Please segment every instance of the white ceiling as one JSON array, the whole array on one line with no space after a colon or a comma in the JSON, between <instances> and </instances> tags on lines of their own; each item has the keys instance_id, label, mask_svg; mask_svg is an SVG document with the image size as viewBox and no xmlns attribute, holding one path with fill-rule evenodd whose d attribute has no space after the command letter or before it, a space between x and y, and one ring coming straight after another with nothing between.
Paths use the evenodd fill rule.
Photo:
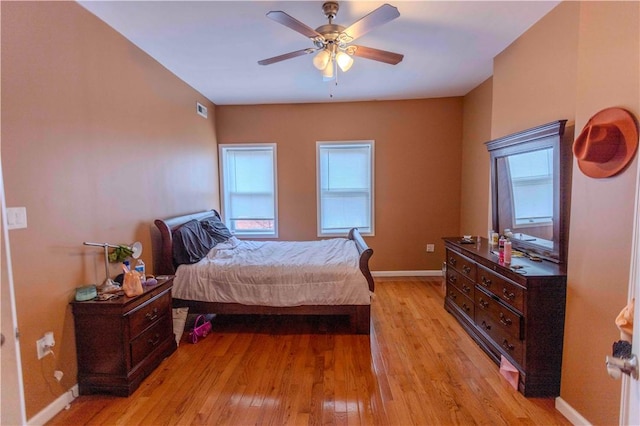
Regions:
<instances>
[{"instance_id":1,"label":"white ceiling","mask_svg":"<svg viewBox=\"0 0 640 426\"><path fill-rule=\"evenodd\" d=\"M558 1L387 1L399 9L400 17L373 30L356 40L355 44L404 54L404 60L396 66L356 57L353 67L346 73L339 72L338 84L323 82L320 72L312 66L312 55L306 55L266 66L257 65L258 60L314 46L308 38L266 17L266 13L272 10L282 10L312 28L327 24L321 1L82 1L78 2L104 21L214 103L219 105L413 99L464 95L492 75L492 59L560 2ZM385 2L342 1L334 23L347 27Z\"/></svg>"}]
</instances>

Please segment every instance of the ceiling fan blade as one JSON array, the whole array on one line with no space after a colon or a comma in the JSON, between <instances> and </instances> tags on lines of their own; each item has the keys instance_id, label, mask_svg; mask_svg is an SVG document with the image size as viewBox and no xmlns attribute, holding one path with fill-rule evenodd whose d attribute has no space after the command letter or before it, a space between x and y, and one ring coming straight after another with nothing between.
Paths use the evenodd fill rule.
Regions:
<instances>
[{"instance_id":1,"label":"ceiling fan blade","mask_svg":"<svg viewBox=\"0 0 640 426\"><path fill-rule=\"evenodd\" d=\"M282 11L271 11L266 14L266 16L275 21L290 28L299 33L313 40L317 38L324 39L322 35L315 30L303 23Z\"/></svg>"},{"instance_id":2,"label":"ceiling fan blade","mask_svg":"<svg viewBox=\"0 0 640 426\"><path fill-rule=\"evenodd\" d=\"M258 64L263 65L267 65L293 58L307 54L313 53L316 50L312 48L307 48L296 51L291 52L281 55L262 60L258 61Z\"/></svg>"},{"instance_id":3,"label":"ceiling fan blade","mask_svg":"<svg viewBox=\"0 0 640 426\"><path fill-rule=\"evenodd\" d=\"M355 46L353 45L349 48L355 48L352 54L355 56L382 62L390 64L395 65L403 60L404 55L396 53L368 47L362 46Z\"/></svg>"},{"instance_id":4,"label":"ceiling fan blade","mask_svg":"<svg viewBox=\"0 0 640 426\"><path fill-rule=\"evenodd\" d=\"M358 38L378 26L388 22L400 16L400 14L397 8L388 4L384 4L360 19L347 28L342 32L347 38L345 42L350 42Z\"/></svg>"}]
</instances>

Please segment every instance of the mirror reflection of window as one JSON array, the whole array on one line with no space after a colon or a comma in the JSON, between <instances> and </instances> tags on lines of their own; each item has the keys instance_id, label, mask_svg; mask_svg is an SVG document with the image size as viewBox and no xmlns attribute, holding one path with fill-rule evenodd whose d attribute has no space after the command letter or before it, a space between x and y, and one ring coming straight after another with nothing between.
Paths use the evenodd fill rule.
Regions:
<instances>
[{"instance_id":1,"label":"mirror reflection of window","mask_svg":"<svg viewBox=\"0 0 640 426\"><path fill-rule=\"evenodd\" d=\"M516 227L538 226L551 224L553 220L553 148L508 156L507 161L511 177L513 200L513 222Z\"/></svg>"}]
</instances>

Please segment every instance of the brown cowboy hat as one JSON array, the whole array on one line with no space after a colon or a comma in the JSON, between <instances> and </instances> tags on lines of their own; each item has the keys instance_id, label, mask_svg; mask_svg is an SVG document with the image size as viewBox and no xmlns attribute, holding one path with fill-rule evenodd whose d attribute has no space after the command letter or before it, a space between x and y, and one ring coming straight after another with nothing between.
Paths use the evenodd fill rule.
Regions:
<instances>
[{"instance_id":1,"label":"brown cowboy hat","mask_svg":"<svg viewBox=\"0 0 640 426\"><path fill-rule=\"evenodd\" d=\"M632 160L638 147L638 127L634 116L628 111L622 108L612 107L600 111L591 117L573 144L573 153L577 159L579 168L585 175L595 178L604 178L613 176L622 171Z\"/></svg>"}]
</instances>

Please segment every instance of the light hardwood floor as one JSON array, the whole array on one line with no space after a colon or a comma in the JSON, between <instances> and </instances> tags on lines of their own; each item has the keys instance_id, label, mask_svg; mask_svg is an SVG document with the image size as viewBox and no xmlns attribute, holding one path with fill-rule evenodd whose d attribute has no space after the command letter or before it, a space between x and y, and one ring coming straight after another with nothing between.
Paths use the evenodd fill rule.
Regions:
<instances>
[{"instance_id":1,"label":"light hardwood floor","mask_svg":"<svg viewBox=\"0 0 640 426\"><path fill-rule=\"evenodd\" d=\"M342 318L300 317L217 317L213 322L213 333L195 345L182 341L177 351L160 365L130 398L103 396L81 396L51 421L49 425L255 425L304 425L308 424L395 425L480 424L505 425L567 425L571 424L554 408L554 399L527 399L513 389L499 373L498 368L464 332L451 315L444 310L442 278L385 278L376 280L376 295L372 303L372 330L370 336L345 334L346 323Z\"/></svg>"}]
</instances>

